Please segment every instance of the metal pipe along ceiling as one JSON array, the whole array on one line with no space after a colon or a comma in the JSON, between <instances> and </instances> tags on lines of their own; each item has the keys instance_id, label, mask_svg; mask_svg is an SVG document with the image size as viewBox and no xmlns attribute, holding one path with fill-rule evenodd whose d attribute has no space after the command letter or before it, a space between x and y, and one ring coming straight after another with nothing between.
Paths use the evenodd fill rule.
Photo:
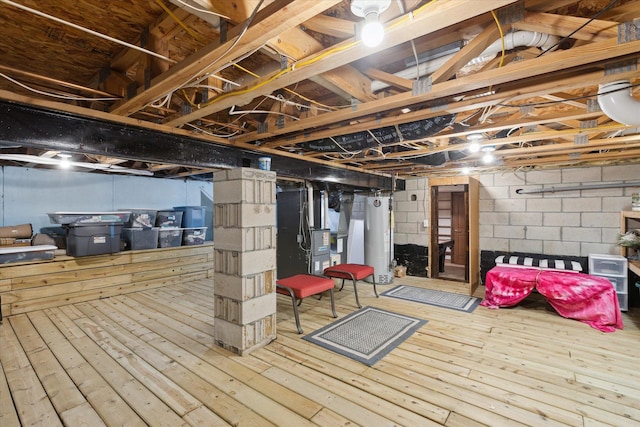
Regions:
<instances>
[{"instance_id":1,"label":"metal pipe along ceiling","mask_svg":"<svg viewBox=\"0 0 640 427\"><path fill-rule=\"evenodd\" d=\"M587 190L609 188L639 187L640 187L640 181L633 182L613 183L593 184L581 185L577 186L557 187L546 187L534 189L517 189L516 192L518 194L531 194L535 193L556 192L564 191Z\"/></svg>"}]
</instances>

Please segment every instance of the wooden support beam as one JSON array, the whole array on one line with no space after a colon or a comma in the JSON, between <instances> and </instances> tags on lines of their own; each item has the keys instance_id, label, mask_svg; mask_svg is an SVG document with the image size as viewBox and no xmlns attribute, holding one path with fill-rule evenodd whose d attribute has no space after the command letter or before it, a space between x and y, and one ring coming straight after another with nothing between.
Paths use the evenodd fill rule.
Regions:
<instances>
[{"instance_id":1,"label":"wooden support beam","mask_svg":"<svg viewBox=\"0 0 640 427\"><path fill-rule=\"evenodd\" d=\"M517 22L512 25L514 29L540 32L546 34L551 34L560 37L564 37L572 33L571 38L588 41L603 41L617 36L617 22L606 21L602 20L594 20L589 23L587 18L567 16L545 13L531 12L527 12L524 21ZM588 25L574 33L575 30L586 24Z\"/></svg>"},{"instance_id":2,"label":"wooden support beam","mask_svg":"<svg viewBox=\"0 0 640 427\"><path fill-rule=\"evenodd\" d=\"M305 0L276 0L260 11L242 37L237 41L242 28L236 27L231 30L229 36L230 40L222 44L217 41L213 41L193 55L152 80L150 88L141 92L129 100L119 103L110 111L114 114L129 115L137 111L147 104L182 86L195 76L218 67L233 59L258 48L287 29L295 26L339 2L339 0L328 0L310 3ZM287 14L286 20L282 14Z\"/></svg>"}]
</instances>

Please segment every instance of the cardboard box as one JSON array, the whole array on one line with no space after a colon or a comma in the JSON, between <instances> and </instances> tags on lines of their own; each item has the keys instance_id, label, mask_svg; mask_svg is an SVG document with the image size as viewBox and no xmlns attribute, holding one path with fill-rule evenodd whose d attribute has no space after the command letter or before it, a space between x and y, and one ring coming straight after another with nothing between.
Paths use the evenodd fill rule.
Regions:
<instances>
[{"instance_id":1,"label":"cardboard box","mask_svg":"<svg viewBox=\"0 0 640 427\"><path fill-rule=\"evenodd\" d=\"M406 275L407 267L402 265L398 266L397 265L394 269L394 276L399 278L401 277L405 277Z\"/></svg>"}]
</instances>

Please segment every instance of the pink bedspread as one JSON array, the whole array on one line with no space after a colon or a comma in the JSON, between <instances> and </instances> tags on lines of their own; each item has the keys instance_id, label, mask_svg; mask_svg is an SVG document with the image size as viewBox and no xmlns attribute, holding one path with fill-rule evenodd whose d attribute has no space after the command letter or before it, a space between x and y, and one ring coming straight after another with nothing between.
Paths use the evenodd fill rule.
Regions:
<instances>
[{"instance_id":1,"label":"pink bedspread","mask_svg":"<svg viewBox=\"0 0 640 427\"><path fill-rule=\"evenodd\" d=\"M516 305L532 292L534 288L545 297L552 307L563 317L579 320L602 332L612 332L623 327L616 290L608 279L581 273L523 268L504 267L498 266L487 272L486 281L485 298L480 305L490 308L506 307Z\"/></svg>"}]
</instances>

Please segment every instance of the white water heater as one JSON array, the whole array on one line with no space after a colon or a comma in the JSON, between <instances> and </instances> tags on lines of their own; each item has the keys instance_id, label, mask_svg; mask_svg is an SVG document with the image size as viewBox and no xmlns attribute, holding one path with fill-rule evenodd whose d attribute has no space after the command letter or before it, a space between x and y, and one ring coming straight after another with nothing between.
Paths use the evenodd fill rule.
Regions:
<instances>
[{"instance_id":1,"label":"white water heater","mask_svg":"<svg viewBox=\"0 0 640 427\"><path fill-rule=\"evenodd\" d=\"M364 250L365 264L374 267L374 273L376 284L389 284L393 282L394 273L392 264L393 260L393 230L391 206L391 198L387 196L375 196L371 197L367 197L365 213ZM371 278L367 278L366 281L371 281Z\"/></svg>"}]
</instances>

